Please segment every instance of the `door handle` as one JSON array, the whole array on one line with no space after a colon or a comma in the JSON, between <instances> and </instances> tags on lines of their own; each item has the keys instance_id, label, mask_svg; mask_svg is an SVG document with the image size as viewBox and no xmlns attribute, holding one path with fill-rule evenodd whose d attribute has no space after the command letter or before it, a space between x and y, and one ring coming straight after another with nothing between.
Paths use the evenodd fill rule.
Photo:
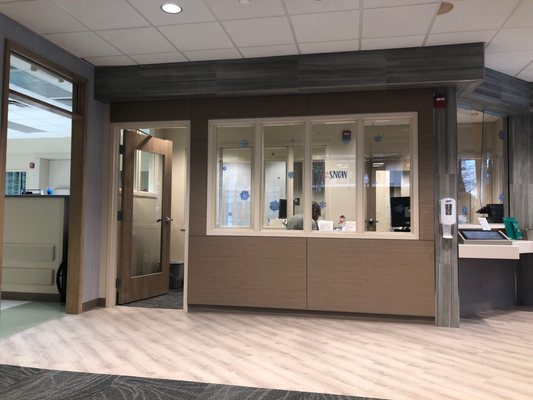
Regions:
<instances>
[{"instance_id":1,"label":"door handle","mask_svg":"<svg viewBox=\"0 0 533 400\"><path fill-rule=\"evenodd\" d=\"M365 221L370 225L370 226L374 224L380 222L372 218L369 219Z\"/></svg>"},{"instance_id":2,"label":"door handle","mask_svg":"<svg viewBox=\"0 0 533 400\"><path fill-rule=\"evenodd\" d=\"M173 221L173 219L169 217L165 217L161 219L157 219L156 222L158 222L169 223Z\"/></svg>"}]
</instances>

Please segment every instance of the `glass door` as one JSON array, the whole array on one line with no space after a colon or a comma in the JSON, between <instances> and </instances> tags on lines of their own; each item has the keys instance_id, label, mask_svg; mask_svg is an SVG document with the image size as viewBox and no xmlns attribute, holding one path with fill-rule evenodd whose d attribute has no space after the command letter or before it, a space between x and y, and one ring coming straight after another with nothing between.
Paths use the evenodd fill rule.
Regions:
<instances>
[{"instance_id":1,"label":"glass door","mask_svg":"<svg viewBox=\"0 0 533 400\"><path fill-rule=\"evenodd\" d=\"M118 278L118 303L122 304L167 293L169 289L170 230L172 219L170 215L171 191L172 142L132 131L126 130L123 135L122 211L120 251L120 260Z\"/></svg>"}]
</instances>

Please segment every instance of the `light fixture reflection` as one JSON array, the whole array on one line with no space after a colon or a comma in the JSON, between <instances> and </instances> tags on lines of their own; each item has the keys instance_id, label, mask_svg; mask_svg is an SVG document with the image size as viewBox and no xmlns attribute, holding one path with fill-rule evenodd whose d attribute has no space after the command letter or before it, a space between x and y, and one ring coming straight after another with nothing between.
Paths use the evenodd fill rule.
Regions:
<instances>
[{"instance_id":1,"label":"light fixture reflection","mask_svg":"<svg viewBox=\"0 0 533 400\"><path fill-rule=\"evenodd\" d=\"M162 4L161 9L165 12L171 14L177 14L182 12L182 7L179 6L179 5L172 3L167 3L163 5Z\"/></svg>"}]
</instances>

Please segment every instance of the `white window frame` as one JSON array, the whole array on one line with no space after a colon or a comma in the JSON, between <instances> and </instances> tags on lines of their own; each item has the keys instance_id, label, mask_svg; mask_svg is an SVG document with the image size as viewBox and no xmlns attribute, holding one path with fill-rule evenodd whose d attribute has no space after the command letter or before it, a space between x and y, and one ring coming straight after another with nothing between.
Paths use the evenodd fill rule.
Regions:
<instances>
[{"instance_id":1,"label":"white window frame","mask_svg":"<svg viewBox=\"0 0 533 400\"><path fill-rule=\"evenodd\" d=\"M418 112L403 112L401 113L387 113L315 116L297 117L210 120L208 124L208 159L206 229L206 235L225 236L303 237L330 238L388 239L403 240L419 240L419 198L418 175ZM304 215L311 215L312 191L311 183L312 179L312 157L311 124L325 122L345 121L348 120L355 121L357 126L356 139L356 232L334 232L312 231L309 218L304 218L304 227L303 231L263 228L264 195L263 190L264 185L263 134L261 124L284 123L303 123L305 127L304 146L304 164L303 193ZM374 119L411 119L411 170L410 194L411 200L411 232L371 232L365 231L364 174L364 121ZM216 128L237 125L255 125L255 134L252 166L251 205L251 211L252 219L250 228L232 227L216 227L216 178L217 156L216 147Z\"/></svg>"}]
</instances>

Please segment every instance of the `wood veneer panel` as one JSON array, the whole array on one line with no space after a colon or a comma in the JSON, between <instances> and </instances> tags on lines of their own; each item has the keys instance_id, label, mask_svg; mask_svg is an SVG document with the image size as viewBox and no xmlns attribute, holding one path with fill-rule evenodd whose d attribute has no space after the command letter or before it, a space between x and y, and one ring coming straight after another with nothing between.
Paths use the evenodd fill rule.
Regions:
<instances>
[{"instance_id":1,"label":"wood veneer panel","mask_svg":"<svg viewBox=\"0 0 533 400\"><path fill-rule=\"evenodd\" d=\"M208 120L191 120L191 127L190 160L190 166L189 211L189 231L190 235L206 235L206 229L207 192L208 150Z\"/></svg>"},{"instance_id":2,"label":"wood veneer panel","mask_svg":"<svg viewBox=\"0 0 533 400\"><path fill-rule=\"evenodd\" d=\"M319 310L415 316L434 316L434 241L382 240L360 240L354 241L339 239L308 239L308 309Z\"/></svg>"},{"instance_id":3,"label":"wood veneer panel","mask_svg":"<svg viewBox=\"0 0 533 400\"><path fill-rule=\"evenodd\" d=\"M304 309L306 305L306 240L302 238L221 237L207 237L191 236L189 244L189 278L188 282L189 304L276 308L287 309Z\"/></svg>"}]
</instances>

